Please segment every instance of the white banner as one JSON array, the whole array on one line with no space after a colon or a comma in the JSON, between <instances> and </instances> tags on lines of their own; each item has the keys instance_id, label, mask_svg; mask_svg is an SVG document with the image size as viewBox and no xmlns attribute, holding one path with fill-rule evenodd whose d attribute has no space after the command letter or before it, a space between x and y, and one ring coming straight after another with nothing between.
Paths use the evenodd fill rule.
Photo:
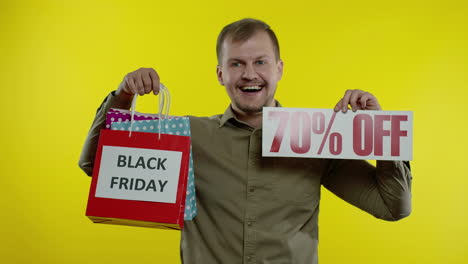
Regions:
<instances>
[{"instance_id":1,"label":"white banner","mask_svg":"<svg viewBox=\"0 0 468 264\"><path fill-rule=\"evenodd\" d=\"M137 148L120 147L110 146L103 146L99 175L95 197L157 202L170 203L175 203L180 172L182 152Z\"/></svg>"},{"instance_id":2,"label":"white banner","mask_svg":"<svg viewBox=\"0 0 468 264\"><path fill-rule=\"evenodd\" d=\"M264 107L263 112L263 128L262 151L263 156L324 158L349 159L396 160L412 160L412 143L413 135L412 131L413 115L412 111L358 111L336 112L332 109L314 109L296 108Z\"/></svg>"}]
</instances>

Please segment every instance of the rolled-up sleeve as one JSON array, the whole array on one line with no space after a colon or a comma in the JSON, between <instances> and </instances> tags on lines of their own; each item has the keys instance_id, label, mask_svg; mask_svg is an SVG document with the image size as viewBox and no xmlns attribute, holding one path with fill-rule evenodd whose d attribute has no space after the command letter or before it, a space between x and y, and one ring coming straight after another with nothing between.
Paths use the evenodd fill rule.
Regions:
<instances>
[{"instance_id":1,"label":"rolled-up sleeve","mask_svg":"<svg viewBox=\"0 0 468 264\"><path fill-rule=\"evenodd\" d=\"M376 167L365 161L359 160L331 160L329 161L322 179L323 186L344 200L357 207L383 220L394 221L401 219L407 216L411 213L411 183L412 179L409 162L399 161L377 161Z\"/></svg>"},{"instance_id":2,"label":"rolled-up sleeve","mask_svg":"<svg viewBox=\"0 0 468 264\"><path fill-rule=\"evenodd\" d=\"M106 116L107 113L110 108L129 109L131 103L120 100L119 97L115 96L115 90L106 97L96 112L96 115L89 131L87 137L83 146L79 161L79 166L88 176L92 176L92 174L96 152L100 133L101 129L105 128Z\"/></svg>"}]
</instances>

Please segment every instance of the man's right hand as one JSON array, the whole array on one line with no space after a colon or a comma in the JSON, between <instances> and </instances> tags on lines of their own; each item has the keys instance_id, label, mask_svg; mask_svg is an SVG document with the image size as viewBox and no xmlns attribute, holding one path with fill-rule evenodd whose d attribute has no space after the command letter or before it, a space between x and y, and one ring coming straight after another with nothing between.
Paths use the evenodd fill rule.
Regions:
<instances>
[{"instance_id":1,"label":"man's right hand","mask_svg":"<svg viewBox=\"0 0 468 264\"><path fill-rule=\"evenodd\" d=\"M148 93L153 92L155 95L159 93L160 85L160 80L159 76L156 71L152 68L141 68L137 70L127 74L116 92L116 96L118 96L123 100L131 100L134 94L144 95Z\"/></svg>"}]
</instances>

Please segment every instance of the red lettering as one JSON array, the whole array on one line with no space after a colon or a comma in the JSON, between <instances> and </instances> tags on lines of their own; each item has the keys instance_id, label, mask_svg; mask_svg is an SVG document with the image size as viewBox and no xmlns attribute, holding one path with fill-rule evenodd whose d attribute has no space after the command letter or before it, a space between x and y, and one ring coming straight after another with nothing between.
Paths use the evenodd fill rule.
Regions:
<instances>
[{"instance_id":1,"label":"red lettering","mask_svg":"<svg viewBox=\"0 0 468 264\"><path fill-rule=\"evenodd\" d=\"M384 121L390 121L392 116L388 115L375 115L374 130L374 155L377 156L382 156L383 154L383 137L386 136L390 136L390 130L385 130L383 129Z\"/></svg>"},{"instance_id":2,"label":"red lettering","mask_svg":"<svg viewBox=\"0 0 468 264\"><path fill-rule=\"evenodd\" d=\"M357 114L353 120L353 149L356 155L363 156L367 156L371 154L373 150L373 121L371 116L366 114ZM363 134L364 132L364 146L362 143L362 138Z\"/></svg>"},{"instance_id":3,"label":"red lettering","mask_svg":"<svg viewBox=\"0 0 468 264\"><path fill-rule=\"evenodd\" d=\"M292 151L299 154L303 154L309 151L311 146L311 121L310 117L308 113L302 112L296 112L292 114L291 125L291 139L290 143ZM302 123L302 127L300 129L300 123Z\"/></svg>"},{"instance_id":4,"label":"red lettering","mask_svg":"<svg viewBox=\"0 0 468 264\"><path fill-rule=\"evenodd\" d=\"M330 153L334 155L338 155L341 154L342 150L342 135L336 132L330 134L329 143L329 149Z\"/></svg>"},{"instance_id":5,"label":"red lettering","mask_svg":"<svg viewBox=\"0 0 468 264\"><path fill-rule=\"evenodd\" d=\"M324 132L325 128L325 115L321 112L314 112L312 115L312 129L314 134L321 134Z\"/></svg>"},{"instance_id":6,"label":"red lettering","mask_svg":"<svg viewBox=\"0 0 468 264\"><path fill-rule=\"evenodd\" d=\"M270 150L270 152L279 152L280 147L282 142L289 118L289 113L287 112L269 112L269 119L276 118L280 118L279 122Z\"/></svg>"},{"instance_id":7,"label":"red lettering","mask_svg":"<svg viewBox=\"0 0 468 264\"><path fill-rule=\"evenodd\" d=\"M408 117L407 116L399 115L393 115L391 121L391 155L394 156L399 156L400 154L400 137L407 137L407 131L403 130L401 130L400 123L402 121L407 121Z\"/></svg>"}]
</instances>

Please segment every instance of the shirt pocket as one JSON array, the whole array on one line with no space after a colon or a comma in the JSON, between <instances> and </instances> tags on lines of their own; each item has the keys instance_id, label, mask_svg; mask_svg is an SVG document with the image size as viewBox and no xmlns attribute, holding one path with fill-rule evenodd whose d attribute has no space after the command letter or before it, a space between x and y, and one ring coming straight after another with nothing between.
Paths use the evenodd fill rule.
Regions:
<instances>
[{"instance_id":1,"label":"shirt pocket","mask_svg":"<svg viewBox=\"0 0 468 264\"><path fill-rule=\"evenodd\" d=\"M305 204L320 200L320 186L321 188L320 174L321 162L315 159L297 158L275 158L273 163L274 173L272 181L272 186L274 198L278 201L293 204Z\"/></svg>"}]
</instances>

